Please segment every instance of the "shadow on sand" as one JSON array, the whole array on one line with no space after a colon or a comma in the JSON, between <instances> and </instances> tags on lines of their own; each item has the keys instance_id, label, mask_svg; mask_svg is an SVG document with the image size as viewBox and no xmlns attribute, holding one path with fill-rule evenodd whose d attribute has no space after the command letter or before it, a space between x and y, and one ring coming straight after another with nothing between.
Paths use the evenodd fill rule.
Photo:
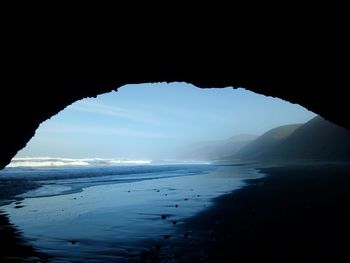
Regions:
<instances>
[{"instance_id":1,"label":"shadow on sand","mask_svg":"<svg viewBox=\"0 0 350 263\"><path fill-rule=\"evenodd\" d=\"M14 225L10 223L7 216L0 211L0 248L1 246L0 255L0 262L47 262L48 258L43 254L37 252L28 244L23 240L20 231L17 230Z\"/></svg>"},{"instance_id":2,"label":"shadow on sand","mask_svg":"<svg viewBox=\"0 0 350 263\"><path fill-rule=\"evenodd\" d=\"M12 224L10 222L7 215L1 211L1 206L0 209L0 262L48 262L48 257L41 253L36 252L32 246L25 242L22 236L20 231ZM21 207L20 200L14 197L29 190L35 189L39 185L23 180L0 180L0 205L7 204L15 200L18 201L16 205L19 209Z\"/></svg>"}]
</instances>

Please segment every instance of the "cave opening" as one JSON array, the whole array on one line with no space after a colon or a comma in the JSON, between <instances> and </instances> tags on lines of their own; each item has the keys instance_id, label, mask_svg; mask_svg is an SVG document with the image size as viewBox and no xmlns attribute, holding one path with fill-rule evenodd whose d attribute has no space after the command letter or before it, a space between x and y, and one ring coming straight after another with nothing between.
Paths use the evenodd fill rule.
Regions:
<instances>
[{"instance_id":1,"label":"cave opening","mask_svg":"<svg viewBox=\"0 0 350 263\"><path fill-rule=\"evenodd\" d=\"M185 83L175 82L170 84L164 83L129 85L119 88L117 92L106 93L95 98L85 99L76 102L41 124L32 140L16 155L15 160L19 158L38 157L92 158L157 159L176 159L174 152L193 143L223 140L239 135L258 136L271 129L282 125L304 123L317 115L296 104L292 104L279 99L259 95L241 88L237 89L230 88L218 89L199 89L192 85ZM155 149L162 145L166 145L157 154ZM13 163L8 166L16 165ZM173 153L172 157L169 152Z\"/></svg>"},{"instance_id":2,"label":"cave opening","mask_svg":"<svg viewBox=\"0 0 350 263\"><path fill-rule=\"evenodd\" d=\"M97 98L76 102L40 126L35 136L1 173L2 188L7 188L1 209L20 230L25 240L49 259L60 260L86 260L91 258L102 261L173 261L186 262L202 258L211 261L247 258L246 250L251 247L262 255L272 255L272 249L279 248L275 255L286 253L298 246L299 239L293 231L299 231L306 241L299 244L298 251L304 254L310 241L314 241L310 253L319 250L321 241L316 242L315 235L329 218L322 219L312 230L306 229L311 221L320 216L320 211L313 209L328 200L328 210L332 211L350 200L345 198L335 205L334 189L347 182L350 139L348 131L333 124L297 105L255 94L246 90L229 88L200 90L186 83L128 85L119 89L117 93L101 95ZM287 196L297 203L289 210L283 209ZM324 245L329 247L335 239L340 244L342 239L327 232L326 237L333 241ZM305 220L295 223L294 214L305 216ZM326 180L330 190L318 181L317 175ZM283 196L280 201L268 199L271 192L273 196ZM330 180L329 174L335 174L336 181ZM277 241L281 238L288 243L283 245ZM270 221L274 222L272 227L265 227ZM341 214L348 219L348 210ZM230 250L232 245L236 246L234 254ZM313 182L305 185L305 178ZM288 174L303 174L294 177Z\"/></svg>"}]
</instances>

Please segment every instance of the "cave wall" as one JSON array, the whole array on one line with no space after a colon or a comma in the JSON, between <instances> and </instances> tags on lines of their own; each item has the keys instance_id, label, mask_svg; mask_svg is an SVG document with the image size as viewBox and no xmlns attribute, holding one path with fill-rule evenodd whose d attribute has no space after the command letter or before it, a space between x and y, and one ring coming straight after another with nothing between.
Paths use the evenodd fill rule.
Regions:
<instances>
[{"instance_id":1,"label":"cave wall","mask_svg":"<svg viewBox=\"0 0 350 263\"><path fill-rule=\"evenodd\" d=\"M330 75L329 68L316 61L308 64L306 59L302 63L289 65L290 60L279 63L275 61L271 66L265 65L264 60L249 60L244 64L235 64L234 56L226 59L212 60L205 60L197 59L176 61L169 59L166 63L162 60L152 64L146 64L153 60L150 58L136 62L109 68L109 76L103 80L92 79L94 68L87 71L83 75L74 73L74 65L70 67L70 75L56 69L43 71L46 65L40 67L41 71L32 70L25 75L23 69L10 77L8 82L3 83L1 91L0 118L2 125L0 141L1 145L0 162L0 168L5 167L16 153L24 147L34 134L40 123L46 120L77 100L116 90L121 86L127 84L182 81L191 83L200 88L242 87L261 94L280 98L293 103L297 103L312 111L337 124L350 128L349 118L347 112L347 97L343 82L335 74Z\"/></svg>"},{"instance_id":2,"label":"cave wall","mask_svg":"<svg viewBox=\"0 0 350 263\"><path fill-rule=\"evenodd\" d=\"M297 103L335 123L350 129L348 114L348 82L349 41L346 33L348 21L347 8L337 5L298 6L273 9L273 16L258 9L241 17L242 9L226 8L227 14L217 13L211 7L210 12L200 12L196 5L196 15L202 14L201 20L195 17L192 10L183 9L173 14L173 7L154 14L142 11L145 16L136 20L136 12L125 17L113 9L113 15L107 13L84 12L80 7L79 12L69 11L75 22L65 23L70 17L58 11L56 16L49 10L33 13L24 8L5 9L11 14L2 31L0 109L1 132L0 141L0 168L4 167L17 152L24 147L41 123L77 100L113 90L124 84L170 81L185 81L203 88L232 86L245 88L258 93L284 99L293 103ZM99 17L112 21L101 27ZM83 15L84 19L80 19L78 15Z\"/></svg>"}]
</instances>

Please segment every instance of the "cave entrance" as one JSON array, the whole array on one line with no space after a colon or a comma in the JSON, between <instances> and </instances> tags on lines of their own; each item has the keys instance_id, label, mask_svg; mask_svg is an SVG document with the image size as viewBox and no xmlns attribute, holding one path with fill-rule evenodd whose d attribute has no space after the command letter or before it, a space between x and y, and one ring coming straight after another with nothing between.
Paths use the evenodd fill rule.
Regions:
<instances>
[{"instance_id":1,"label":"cave entrance","mask_svg":"<svg viewBox=\"0 0 350 263\"><path fill-rule=\"evenodd\" d=\"M25 240L29 240L33 247L58 260L85 260L91 258L103 261L119 259L126 260L169 260L193 255L187 249L203 253L195 249L199 242L202 246L212 245L220 226L226 224L225 218L203 212L214 207L219 196L228 196L247 184L246 179L261 180L263 174L256 168L266 164L266 160L278 157L280 162L291 158L304 158L308 161L320 151L316 148L308 152L297 143L303 141L309 150L310 133L309 126L333 130L332 137L349 136L341 130L334 131L329 124L302 107L277 99L255 94L243 89L211 89L201 90L187 83L126 85L115 92L76 102L40 126L34 137L1 173L1 178L16 186L13 190L7 185L7 200L2 208L9 216L11 222L20 228ZM328 138L329 133L316 137L316 145ZM257 208L251 207L248 215L253 215ZM224 239L230 238L230 233L225 235ZM329 154L332 150L323 150ZM229 208L226 203L225 212Z\"/></svg>"},{"instance_id":2,"label":"cave entrance","mask_svg":"<svg viewBox=\"0 0 350 263\"><path fill-rule=\"evenodd\" d=\"M181 150L194 144L216 141L223 141L235 136L244 135L248 138L260 135L273 128L287 124L304 123L314 117L313 113L298 105L292 104L279 99L259 95L244 89L198 89L194 86L186 83L160 83L156 84L127 85L114 92L100 95L96 98L84 99L74 103L49 120L41 124L35 135L25 148L18 153L14 160L18 160L17 164L20 165L18 158L39 157L47 157L79 159L85 158L100 158L132 160L181 160L190 156L181 156ZM199 156L195 159L207 159L221 156ZM51 165L64 165L61 161ZM29 160L23 159L23 164ZM73 164L79 165L79 160ZM10 166L15 165L13 161Z\"/></svg>"}]
</instances>

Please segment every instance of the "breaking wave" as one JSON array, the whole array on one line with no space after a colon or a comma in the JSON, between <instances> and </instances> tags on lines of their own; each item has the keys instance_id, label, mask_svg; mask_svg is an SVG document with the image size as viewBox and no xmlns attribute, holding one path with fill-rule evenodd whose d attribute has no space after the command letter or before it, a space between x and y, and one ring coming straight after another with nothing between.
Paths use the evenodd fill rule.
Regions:
<instances>
[{"instance_id":1,"label":"breaking wave","mask_svg":"<svg viewBox=\"0 0 350 263\"><path fill-rule=\"evenodd\" d=\"M84 158L76 159L72 158L44 157L18 157L12 159L10 164L7 165L8 168L15 167L54 167L77 166L87 166L92 165L90 166L107 165L144 165L153 163L151 160L136 160L114 159L92 158Z\"/></svg>"}]
</instances>

